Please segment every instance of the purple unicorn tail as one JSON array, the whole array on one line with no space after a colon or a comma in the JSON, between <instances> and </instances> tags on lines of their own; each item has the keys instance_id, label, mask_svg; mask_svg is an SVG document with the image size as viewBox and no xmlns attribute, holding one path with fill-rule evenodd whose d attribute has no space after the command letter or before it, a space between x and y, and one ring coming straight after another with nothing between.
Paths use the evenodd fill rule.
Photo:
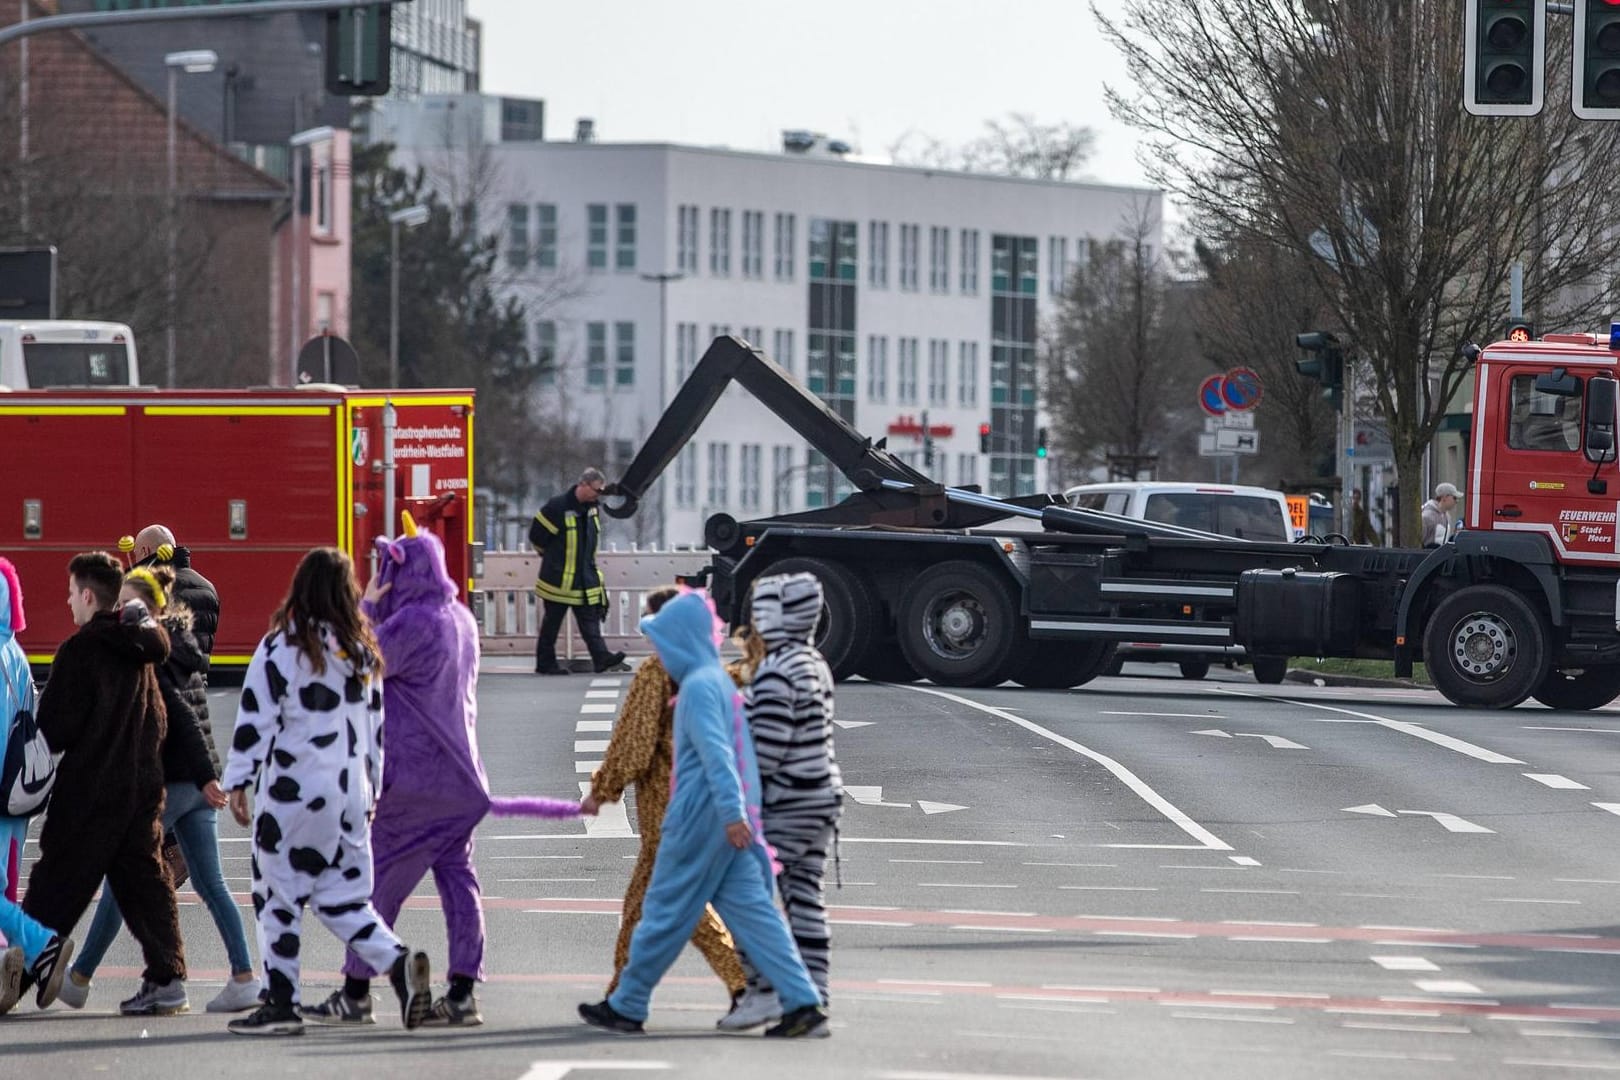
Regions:
<instances>
[{"instance_id":1,"label":"purple unicorn tail","mask_svg":"<svg viewBox=\"0 0 1620 1080\"><path fill-rule=\"evenodd\" d=\"M533 817L559 819L573 818L580 816L579 802L539 797L511 797L507 798L491 798L489 814L496 817Z\"/></svg>"}]
</instances>

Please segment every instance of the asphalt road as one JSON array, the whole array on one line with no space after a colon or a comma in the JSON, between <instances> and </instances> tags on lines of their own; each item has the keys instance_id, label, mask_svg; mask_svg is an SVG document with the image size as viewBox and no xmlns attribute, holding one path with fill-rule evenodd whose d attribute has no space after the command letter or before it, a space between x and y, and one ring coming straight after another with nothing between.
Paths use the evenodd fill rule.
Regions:
<instances>
[{"instance_id":1,"label":"asphalt road","mask_svg":"<svg viewBox=\"0 0 1620 1080\"><path fill-rule=\"evenodd\" d=\"M201 1009L225 976L223 949L194 893L181 891L195 1014L167 1019L123 1019L113 1014L138 977L138 952L126 937L108 955L85 1013L24 1007L0 1022L0 1075L30 1075L42 1060L55 1076L295 1075L312 1080L378 1073L526 1080L561 1077L724 1076L907 1078L1442 1076L1538 1078L1620 1073L1620 710L1564 715L1529 706L1497 714L1456 709L1427 691L1264 686L1223 671L1198 684L1171 677L1174 669L1135 665L1075 692L959 691L849 683L839 687L838 753L847 783L840 888L828 887L835 918L833 1038L793 1044L713 1033L725 993L690 950L658 993L645 1038L602 1036L577 1022L574 1004L599 997L609 968L619 900L636 847L627 816L582 823L487 822L479 834L478 866L487 898L490 980L479 992L488 1024L478 1030L405 1034L386 1009L377 1028L283 1040L237 1039ZM490 670L482 681L480 735L496 793L573 795L599 755L628 676L549 679ZM444 964L444 932L430 882L401 917L403 936ZM305 998L314 1001L339 982L337 941L306 923ZM221 831L232 888L247 891L246 834L230 824ZM230 728L233 694L217 692L216 725Z\"/></svg>"}]
</instances>

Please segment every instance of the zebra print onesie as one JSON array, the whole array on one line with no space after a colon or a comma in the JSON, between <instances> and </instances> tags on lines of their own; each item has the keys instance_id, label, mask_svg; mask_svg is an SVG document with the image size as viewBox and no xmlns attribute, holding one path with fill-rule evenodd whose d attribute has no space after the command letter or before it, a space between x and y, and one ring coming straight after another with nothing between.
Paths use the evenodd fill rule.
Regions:
<instances>
[{"instance_id":1,"label":"zebra print onesie","mask_svg":"<svg viewBox=\"0 0 1620 1080\"><path fill-rule=\"evenodd\" d=\"M833 678L827 663L811 643L822 608L823 592L819 579L807 573L763 577L754 582L752 621L768 650L745 693L746 715L755 743L762 786L763 830L781 866L777 879L789 927L825 1005L828 1000L830 938L823 895L823 880L828 849L841 811L842 781L833 751L832 730L834 715ZM769 989L756 979L757 989Z\"/></svg>"},{"instance_id":2,"label":"zebra print onesie","mask_svg":"<svg viewBox=\"0 0 1620 1080\"><path fill-rule=\"evenodd\" d=\"M375 970L388 971L405 948L370 904L374 876L369 823L381 785L383 708L380 676L372 663L357 664L342 652L323 625L325 671L317 673L301 649L277 629L260 642L245 675L232 746L222 783L228 790L254 785L255 818L251 866L252 893L270 1002L280 1005L298 1003L301 918L306 904L313 904L317 919Z\"/></svg>"}]
</instances>

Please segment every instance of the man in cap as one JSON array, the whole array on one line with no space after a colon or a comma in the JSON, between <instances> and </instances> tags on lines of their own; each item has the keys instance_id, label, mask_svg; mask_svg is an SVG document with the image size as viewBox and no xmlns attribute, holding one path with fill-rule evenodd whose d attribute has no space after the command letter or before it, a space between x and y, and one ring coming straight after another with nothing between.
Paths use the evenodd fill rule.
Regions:
<instances>
[{"instance_id":1,"label":"man in cap","mask_svg":"<svg viewBox=\"0 0 1620 1080\"><path fill-rule=\"evenodd\" d=\"M1449 541L1452 535L1453 521L1452 515L1460 494L1459 489L1449 482L1441 482L1435 486L1433 497L1422 505L1421 509L1423 528L1422 542L1425 548L1437 548Z\"/></svg>"}]
</instances>

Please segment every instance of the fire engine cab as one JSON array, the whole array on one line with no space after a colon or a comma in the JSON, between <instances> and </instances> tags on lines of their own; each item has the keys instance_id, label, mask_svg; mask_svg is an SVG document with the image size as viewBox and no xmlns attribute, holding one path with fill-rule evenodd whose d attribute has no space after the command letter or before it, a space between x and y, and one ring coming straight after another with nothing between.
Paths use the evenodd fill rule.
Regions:
<instances>
[{"instance_id":1,"label":"fire engine cab","mask_svg":"<svg viewBox=\"0 0 1620 1080\"><path fill-rule=\"evenodd\" d=\"M473 569L472 524L474 396L470 390L364 390L317 386L291 389L165 391L137 388L0 392L0 550L16 564L32 603L22 643L32 663L47 664L74 627L60 596L69 559L83 550L116 550L118 539L152 523L167 525L221 595L221 616L212 660L216 668L245 667L303 554L315 546L336 546L353 556L363 582L372 574L374 537L399 533L399 511L406 510L444 541L450 575L466 588Z\"/></svg>"}]
</instances>

